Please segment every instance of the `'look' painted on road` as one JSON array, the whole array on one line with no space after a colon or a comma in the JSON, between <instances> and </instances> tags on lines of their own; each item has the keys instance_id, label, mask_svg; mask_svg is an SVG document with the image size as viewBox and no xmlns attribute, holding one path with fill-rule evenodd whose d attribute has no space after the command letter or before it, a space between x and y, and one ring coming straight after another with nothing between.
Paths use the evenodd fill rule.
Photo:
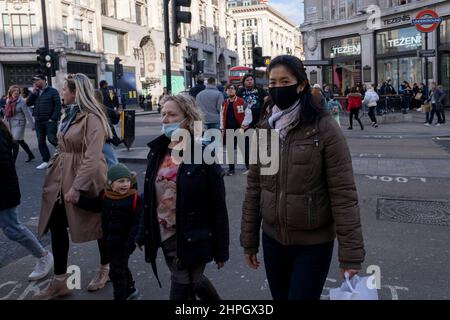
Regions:
<instances>
[{"instance_id":1,"label":"'look' painted on road","mask_svg":"<svg viewBox=\"0 0 450 320\"><path fill-rule=\"evenodd\" d=\"M398 177L386 176L366 175L366 178L373 180L385 182L407 183L409 182L418 181L425 183L427 182L427 179L423 177Z\"/></svg>"}]
</instances>

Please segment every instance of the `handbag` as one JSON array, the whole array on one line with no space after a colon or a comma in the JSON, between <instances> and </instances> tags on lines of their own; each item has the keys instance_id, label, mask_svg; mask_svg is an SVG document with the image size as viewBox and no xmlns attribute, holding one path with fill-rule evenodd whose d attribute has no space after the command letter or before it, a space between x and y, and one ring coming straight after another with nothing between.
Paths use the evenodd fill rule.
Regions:
<instances>
[{"instance_id":1,"label":"handbag","mask_svg":"<svg viewBox=\"0 0 450 320\"><path fill-rule=\"evenodd\" d=\"M424 113L425 112L431 112L432 106L430 103L426 103L421 106L421 107Z\"/></svg>"},{"instance_id":2,"label":"handbag","mask_svg":"<svg viewBox=\"0 0 450 320\"><path fill-rule=\"evenodd\" d=\"M423 94L419 92L419 93L416 94L415 99L416 100L421 100Z\"/></svg>"}]
</instances>

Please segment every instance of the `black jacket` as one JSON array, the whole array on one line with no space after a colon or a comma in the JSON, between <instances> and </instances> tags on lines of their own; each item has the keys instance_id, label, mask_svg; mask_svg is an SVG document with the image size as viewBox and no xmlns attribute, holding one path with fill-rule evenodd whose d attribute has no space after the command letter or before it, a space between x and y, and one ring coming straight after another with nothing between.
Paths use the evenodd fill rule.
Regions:
<instances>
[{"instance_id":1,"label":"black jacket","mask_svg":"<svg viewBox=\"0 0 450 320\"><path fill-rule=\"evenodd\" d=\"M189 91L189 95L190 95L195 98L201 91L205 90L206 86L203 84L197 84L196 86L192 87Z\"/></svg>"},{"instance_id":2,"label":"black jacket","mask_svg":"<svg viewBox=\"0 0 450 320\"><path fill-rule=\"evenodd\" d=\"M257 101L249 101L252 100L248 98L247 95L248 90L242 87L237 91L236 95L244 99L246 103L245 108L246 106L246 108L250 106L252 111L252 121L249 126L251 128L255 128L257 123L259 122L262 112L263 112L264 98L268 95L266 91L263 89L255 86L254 91L256 91L255 95L257 96Z\"/></svg>"},{"instance_id":3,"label":"black jacket","mask_svg":"<svg viewBox=\"0 0 450 320\"><path fill-rule=\"evenodd\" d=\"M81 195L77 206L85 210L93 212L101 212L102 216L102 223L103 239L108 247L114 249L125 249L129 255L135 250L135 240L138 228L140 215L142 211L142 203L141 199L137 194L121 199L110 199L103 191L98 197L93 199L85 197Z\"/></svg>"},{"instance_id":4,"label":"black jacket","mask_svg":"<svg viewBox=\"0 0 450 320\"><path fill-rule=\"evenodd\" d=\"M19 184L12 152L13 144L12 137L0 126L0 210L10 209L19 205L21 196L20 191Z\"/></svg>"},{"instance_id":5,"label":"black jacket","mask_svg":"<svg viewBox=\"0 0 450 320\"><path fill-rule=\"evenodd\" d=\"M114 105L112 100L109 94L109 90L106 88L101 88L100 91L102 93L103 101L103 105L108 108L114 109Z\"/></svg>"},{"instance_id":6,"label":"black jacket","mask_svg":"<svg viewBox=\"0 0 450 320\"><path fill-rule=\"evenodd\" d=\"M27 106L34 106L33 111L33 115L36 120L40 122L48 121L50 119L55 122L59 121L61 114L61 101L60 96L57 90L49 86L45 89L40 97L38 92L34 93L31 93L27 101Z\"/></svg>"},{"instance_id":7,"label":"black jacket","mask_svg":"<svg viewBox=\"0 0 450 320\"><path fill-rule=\"evenodd\" d=\"M224 174L220 165L194 164L188 164L182 163L179 168L176 183L176 221L177 255L178 261L185 267L195 266L215 260L217 262L226 262L229 258L229 236L228 217L225 199L225 190L223 178ZM161 245L160 231L157 216L157 205L155 185L155 179L161 163L168 149L169 139L163 135L148 144L150 148L144 188L144 214L142 215L138 235L136 239L137 243L145 246L145 259L154 265L158 249Z\"/></svg>"}]
</instances>

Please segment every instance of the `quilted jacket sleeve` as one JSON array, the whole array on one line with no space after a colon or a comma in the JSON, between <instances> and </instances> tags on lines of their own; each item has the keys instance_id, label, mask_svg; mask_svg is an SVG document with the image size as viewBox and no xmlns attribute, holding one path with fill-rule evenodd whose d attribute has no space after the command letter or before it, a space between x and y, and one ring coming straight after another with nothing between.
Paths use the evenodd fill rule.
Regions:
<instances>
[{"instance_id":1,"label":"quilted jacket sleeve","mask_svg":"<svg viewBox=\"0 0 450 320\"><path fill-rule=\"evenodd\" d=\"M240 244L244 249L244 253L249 254L254 254L258 252L259 243L260 241L260 229L261 225L260 204L261 193L260 180L260 167L256 164L254 165L250 164L249 171L247 178L247 186L242 210Z\"/></svg>"},{"instance_id":2,"label":"quilted jacket sleeve","mask_svg":"<svg viewBox=\"0 0 450 320\"><path fill-rule=\"evenodd\" d=\"M337 123L330 117L326 117L321 126L321 130L324 142L324 163L333 216L335 223L338 242L338 255L341 268L348 269L361 269L361 264L364 260L365 253L360 220L360 211L358 203L358 197L353 175L352 162L350 152L344 136Z\"/></svg>"}]
</instances>

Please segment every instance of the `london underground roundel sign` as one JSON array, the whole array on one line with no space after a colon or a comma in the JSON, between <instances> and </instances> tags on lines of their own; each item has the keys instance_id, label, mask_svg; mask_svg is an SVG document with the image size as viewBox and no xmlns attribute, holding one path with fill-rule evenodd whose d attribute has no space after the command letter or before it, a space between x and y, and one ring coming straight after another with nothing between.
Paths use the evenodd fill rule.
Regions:
<instances>
[{"instance_id":1,"label":"london underground roundel sign","mask_svg":"<svg viewBox=\"0 0 450 320\"><path fill-rule=\"evenodd\" d=\"M415 25L417 30L423 33L428 33L434 31L439 25L442 21L442 18L434 11L430 9L426 9L421 11L417 14L416 18L412 20L412 24Z\"/></svg>"}]
</instances>

